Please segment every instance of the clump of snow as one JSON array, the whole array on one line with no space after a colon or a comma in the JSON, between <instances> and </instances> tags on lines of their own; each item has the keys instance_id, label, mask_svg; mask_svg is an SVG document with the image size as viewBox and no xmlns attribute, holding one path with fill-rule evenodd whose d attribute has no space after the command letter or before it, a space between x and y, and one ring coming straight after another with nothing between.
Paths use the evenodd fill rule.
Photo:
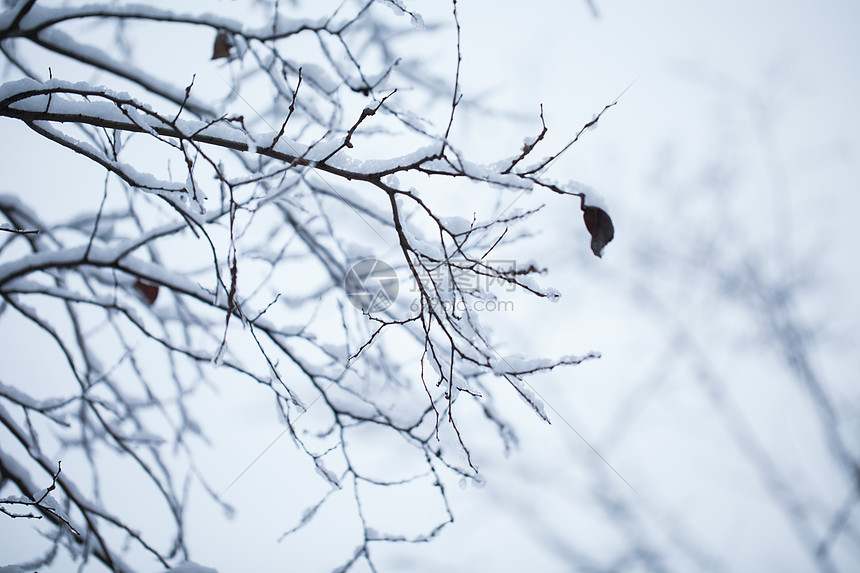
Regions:
<instances>
[{"instance_id":1,"label":"clump of snow","mask_svg":"<svg viewBox=\"0 0 860 573\"><path fill-rule=\"evenodd\" d=\"M50 410L59 406L68 400L64 398L54 398L46 400L38 400L21 391L17 388L12 386L6 385L0 382L0 395L24 407L39 410ZM64 415L59 413L51 413L51 418L61 422L64 418ZM20 280L14 283L15 288L18 288Z\"/></svg>"},{"instance_id":2,"label":"clump of snow","mask_svg":"<svg viewBox=\"0 0 860 573\"><path fill-rule=\"evenodd\" d=\"M445 228L451 233L455 235L466 233L471 230L472 226L471 221L459 216L453 216L455 217L440 218L440 221Z\"/></svg>"},{"instance_id":3,"label":"clump of snow","mask_svg":"<svg viewBox=\"0 0 860 573\"><path fill-rule=\"evenodd\" d=\"M185 561L169 569L165 570L159 573L218 573L216 569L202 566L190 561Z\"/></svg>"},{"instance_id":4,"label":"clump of snow","mask_svg":"<svg viewBox=\"0 0 860 573\"><path fill-rule=\"evenodd\" d=\"M338 478L331 470L324 466L322 462L316 462L315 467L316 471L325 479L330 483L335 486L339 489L342 487Z\"/></svg>"},{"instance_id":5,"label":"clump of snow","mask_svg":"<svg viewBox=\"0 0 860 573\"><path fill-rule=\"evenodd\" d=\"M383 183L391 187L396 188L400 188L400 182L397 176L393 174L386 176L382 179Z\"/></svg>"},{"instance_id":6,"label":"clump of snow","mask_svg":"<svg viewBox=\"0 0 860 573\"><path fill-rule=\"evenodd\" d=\"M608 212L607 204L604 197L593 188L580 182L571 179L564 187L565 189L575 193L581 193L585 195L585 204L591 206L598 207Z\"/></svg>"},{"instance_id":7,"label":"clump of snow","mask_svg":"<svg viewBox=\"0 0 860 573\"><path fill-rule=\"evenodd\" d=\"M538 396L536 392L522 380L515 376L505 376L506 380L513 386L516 388L517 392L526 403L533 408L538 415L545 421L549 423L549 419L545 411L545 404Z\"/></svg>"},{"instance_id":8,"label":"clump of snow","mask_svg":"<svg viewBox=\"0 0 860 573\"><path fill-rule=\"evenodd\" d=\"M554 288L548 287L542 290L544 295L545 293L546 298L552 302L558 302L562 296L560 292Z\"/></svg>"},{"instance_id":9,"label":"clump of snow","mask_svg":"<svg viewBox=\"0 0 860 573\"><path fill-rule=\"evenodd\" d=\"M185 197L195 204L200 215L205 215L206 211L204 203L206 195L194 179L191 171L189 171L185 183L184 190L187 194Z\"/></svg>"},{"instance_id":10,"label":"clump of snow","mask_svg":"<svg viewBox=\"0 0 860 573\"><path fill-rule=\"evenodd\" d=\"M514 356L506 356L504 357L497 357L492 360L491 365L493 372L497 375L501 375L517 373L525 373L544 369L554 364L554 361L546 359L526 359Z\"/></svg>"},{"instance_id":11,"label":"clump of snow","mask_svg":"<svg viewBox=\"0 0 860 573\"><path fill-rule=\"evenodd\" d=\"M66 522L71 524L71 521L68 515L54 497L47 493L47 488L31 496L36 500L41 500L40 505L43 507L49 508L54 513L61 519Z\"/></svg>"},{"instance_id":12,"label":"clump of snow","mask_svg":"<svg viewBox=\"0 0 860 573\"><path fill-rule=\"evenodd\" d=\"M531 276L524 276L517 277L518 281L525 287L543 296L554 303L561 299L561 294L557 289L550 287L544 287L538 284L538 282Z\"/></svg>"},{"instance_id":13,"label":"clump of snow","mask_svg":"<svg viewBox=\"0 0 860 573\"><path fill-rule=\"evenodd\" d=\"M426 256L432 259L441 260L445 258L442 249L438 243L432 243L420 238L414 234L408 229L404 227L403 232L411 249L412 248L417 252Z\"/></svg>"},{"instance_id":14,"label":"clump of snow","mask_svg":"<svg viewBox=\"0 0 860 573\"><path fill-rule=\"evenodd\" d=\"M402 0L383 0L382 4L387 4L395 14L400 15L409 12L405 4Z\"/></svg>"},{"instance_id":15,"label":"clump of snow","mask_svg":"<svg viewBox=\"0 0 860 573\"><path fill-rule=\"evenodd\" d=\"M158 445L165 443L165 440L160 436L144 430L140 430L127 435L123 439L126 441L141 443L141 444Z\"/></svg>"},{"instance_id":16,"label":"clump of snow","mask_svg":"<svg viewBox=\"0 0 860 573\"><path fill-rule=\"evenodd\" d=\"M325 162L329 166L362 174L371 174L386 173L396 171L407 165L413 165L419 163L437 154L440 149L440 144L434 143L420 148L401 156L387 159L371 160L357 160L351 157L347 153L340 151ZM306 154L307 159L311 161L321 161L340 145L341 141L337 140L327 144L319 144ZM450 170L450 165L444 164L446 169Z\"/></svg>"}]
</instances>

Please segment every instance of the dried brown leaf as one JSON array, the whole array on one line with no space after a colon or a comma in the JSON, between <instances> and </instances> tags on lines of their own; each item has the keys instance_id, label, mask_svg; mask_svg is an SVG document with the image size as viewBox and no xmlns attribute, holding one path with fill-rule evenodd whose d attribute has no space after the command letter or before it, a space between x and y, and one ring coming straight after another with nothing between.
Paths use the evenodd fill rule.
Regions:
<instances>
[{"instance_id":1,"label":"dried brown leaf","mask_svg":"<svg viewBox=\"0 0 860 573\"><path fill-rule=\"evenodd\" d=\"M604 248L614 237L614 227L610 217L602 208L591 206L585 206L583 209L583 216L586 227L592 238L591 243L591 249L596 256L601 257Z\"/></svg>"}]
</instances>

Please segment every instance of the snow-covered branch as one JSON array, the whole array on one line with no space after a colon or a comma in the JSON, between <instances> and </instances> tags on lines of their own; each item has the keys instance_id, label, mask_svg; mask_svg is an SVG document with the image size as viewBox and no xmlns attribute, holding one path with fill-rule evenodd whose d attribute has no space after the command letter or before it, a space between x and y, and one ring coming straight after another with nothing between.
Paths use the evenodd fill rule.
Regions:
<instances>
[{"instance_id":1,"label":"snow-covered branch","mask_svg":"<svg viewBox=\"0 0 860 573\"><path fill-rule=\"evenodd\" d=\"M446 475L475 480L478 472L457 404L472 399L507 446L515 442L513 430L491 403L491 393L506 391L522 397L541 418L549 420L527 377L597 357L596 352L544 360L499 355L477 307L499 302L494 288L553 301L561 294L538 280L547 270L537 262L495 261L493 257L526 236L520 230L541 207L512 208L518 196L532 191L569 197L573 210L586 208L586 187L543 180L541 171L579 138L544 158L534 158L548 128L540 111L541 132L516 153L487 165L474 162L456 145L456 124L467 103L461 90L461 26L454 1L453 19L428 31L449 30L450 76L434 78L398 37L420 33L421 16L398 3L346 2L332 13L293 19L279 2L257 2L264 16L254 21L104 1L83 5L22 2L0 14L0 52L10 66L0 86L0 122L20 122L41 139L76 154L73 160L104 173L96 204L82 204L80 184L72 176L62 198L70 205L68 217L43 217L40 196L12 189L0 199L0 320L14 319L38 334L61 373L47 398L23 391L27 360L0 383L0 413L4 435L29 457L20 464L8 451L0 456L2 475L19 494L0 499L0 507L12 507L33 491L30 471L53 480L51 504L26 502L55 526L55 542L76 556L92 554L112 571L135 570L123 562L127 552L163 566L188 559L185 515L191 488L201 488L226 511L230 509L196 465L194 453L206 424L191 407L195 391L221 380L248 381L269 388L286 431L330 490L314 503L287 535L304 528L333 497L350 493L360 524L360 548L343 558L345 570L361 562L374 569L372 548L379 543L426 543L454 520L444 485ZM187 33L213 41L212 58L231 72L232 84L219 96L197 87L197 77L177 81L146 67L146 50L134 33L155 27L166 38ZM434 492L443 511L417 535L384 530L373 522L364 489L418 487ZM115 514L100 505L107 456L148 487L148 504L170 524L170 535L138 529L135 515ZM360 462L368 444L356 437L369 428L394 437L417 457L415 472L402 476L376 475ZM33 47L70 59L87 71L72 78L38 73ZM441 198L449 184L471 183L489 206L469 214ZM57 449L75 453L88 466L54 470ZM231 112L238 97L254 108L254 115ZM392 283L415 286L399 299ZM503 199L511 205L500 213L491 207ZM92 25L113 32L87 35ZM491 390L490 379L506 383Z\"/></svg>"}]
</instances>

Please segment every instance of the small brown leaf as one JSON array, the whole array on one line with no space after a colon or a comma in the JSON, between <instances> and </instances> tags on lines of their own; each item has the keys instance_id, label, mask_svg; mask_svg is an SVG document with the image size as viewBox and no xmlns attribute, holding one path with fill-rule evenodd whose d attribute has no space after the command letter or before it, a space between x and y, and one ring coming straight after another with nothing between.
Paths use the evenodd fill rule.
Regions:
<instances>
[{"instance_id":1,"label":"small brown leaf","mask_svg":"<svg viewBox=\"0 0 860 573\"><path fill-rule=\"evenodd\" d=\"M592 206L585 206L583 209L583 216L586 227L592 237L591 244L591 249L596 256L602 257L602 252L604 248L614 237L614 227L610 217L603 209Z\"/></svg>"},{"instance_id":2,"label":"small brown leaf","mask_svg":"<svg viewBox=\"0 0 860 573\"><path fill-rule=\"evenodd\" d=\"M159 286L136 279L134 286L141 298L150 306L154 304L157 298L159 291Z\"/></svg>"},{"instance_id":3,"label":"small brown leaf","mask_svg":"<svg viewBox=\"0 0 860 573\"><path fill-rule=\"evenodd\" d=\"M211 60L213 60L230 57L230 50L233 46L233 40L227 32L223 31L219 31L215 38Z\"/></svg>"}]
</instances>

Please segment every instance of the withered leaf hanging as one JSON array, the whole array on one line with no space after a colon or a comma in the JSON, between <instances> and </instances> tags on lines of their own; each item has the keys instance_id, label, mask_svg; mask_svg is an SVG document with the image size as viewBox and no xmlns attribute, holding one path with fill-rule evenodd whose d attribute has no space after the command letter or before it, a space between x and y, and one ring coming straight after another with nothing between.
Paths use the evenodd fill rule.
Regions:
<instances>
[{"instance_id":1,"label":"withered leaf hanging","mask_svg":"<svg viewBox=\"0 0 860 573\"><path fill-rule=\"evenodd\" d=\"M214 42L212 60L230 57L230 49L232 48L233 44L232 38L224 31L219 31L217 34Z\"/></svg>"},{"instance_id":2,"label":"withered leaf hanging","mask_svg":"<svg viewBox=\"0 0 860 573\"><path fill-rule=\"evenodd\" d=\"M134 287L143 300L150 306L154 304L158 296L159 290L159 286L137 279L135 280Z\"/></svg>"},{"instance_id":3,"label":"withered leaf hanging","mask_svg":"<svg viewBox=\"0 0 860 573\"><path fill-rule=\"evenodd\" d=\"M598 257L602 257L603 249L614 237L614 227L610 217L604 210L598 207L590 206L583 206L583 216L586 227L592 238L591 243L591 248L594 254Z\"/></svg>"}]
</instances>

